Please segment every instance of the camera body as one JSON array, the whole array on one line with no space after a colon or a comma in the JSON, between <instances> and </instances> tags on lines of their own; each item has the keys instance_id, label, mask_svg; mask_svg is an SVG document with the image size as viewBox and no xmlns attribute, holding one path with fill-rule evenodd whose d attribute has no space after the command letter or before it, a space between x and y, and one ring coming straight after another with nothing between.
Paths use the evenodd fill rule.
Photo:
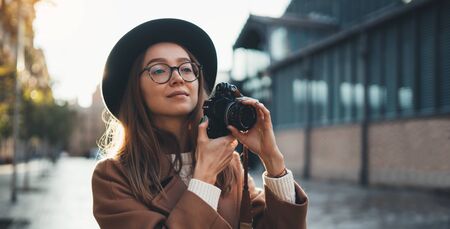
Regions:
<instances>
[{"instance_id":1,"label":"camera body","mask_svg":"<svg viewBox=\"0 0 450 229\"><path fill-rule=\"evenodd\" d=\"M218 84L217 84L209 99L204 102L203 107L204 114L208 117L209 123L207 130L208 138L216 138L227 135L231 132L226 128L229 124L241 131L246 131L252 128L256 122L257 118L255 108L249 105L245 105L236 100L238 98L243 96L235 85L223 82Z\"/></svg>"}]
</instances>

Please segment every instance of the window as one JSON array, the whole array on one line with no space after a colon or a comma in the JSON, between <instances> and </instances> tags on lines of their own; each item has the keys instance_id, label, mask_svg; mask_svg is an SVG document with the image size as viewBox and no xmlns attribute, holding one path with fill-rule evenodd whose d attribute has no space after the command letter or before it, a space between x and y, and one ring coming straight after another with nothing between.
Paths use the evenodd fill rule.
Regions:
<instances>
[{"instance_id":1,"label":"window","mask_svg":"<svg viewBox=\"0 0 450 229\"><path fill-rule=\"evenodd\" d=\"M335 48L330 52L333 52L333 70L331 76L332 74L333 80L333 102L332 100L333 106L333 119L335 123L337 123L341 120L340 117L341 112L340 99L340 91L338 86L340 85L340 58L339 53L337 48Z\"/></svg>"},{"instance_id":2,"label":"window","mask_svg":"<svg viewBox=\"0 0 450 229\"><path fill-rule=\"evenodd\" d=\"M441 16L440 21L441 28L440 29L440 42L441 46L440 51L440 64L441 62L440 73L441 85L440 89L441 107L443 111L450 112L450 1L442 1L443 6L439 8L441 9L440 16Z\"/></svg>"},{"instance_id":3,"label":"window","mask_svg":"<svg viewBox=\"0 0 450 229\"><path fill-rule=\"evenodd\" d=\"M325 63L323 54L320 54L314 57L313 65L312 78L310 82L311 96L311 105L313 110L312 117L313 122L320 124L326 122L326 116L325 111L327 99L327 85L325 81L324 73L326 68L325 69L324 63Z\"/></svg>"},{"instance_id":4,"label":"window","mask_svg":"<svg viewBox=\"0 0 450 229\"><path fill-rule=\"evenodd\" d=\"M325 57L326 57L325 62L326 66L324 70L324 74L326 81L328 91L327 94L328 95L327 102L327 106L326 110L328 123L332 123L334 113L333 110L335 106L334 103L334 97L335 87L334 82L333 67L334 61L333 57L333 52L330 50L326 52Z\"/></svg>"},{"instance_id":5,"label":"window","mask_svg":"<svg viewBox=\"0 0 450 229\"><path fill-rule=\"evenodd\" d=\"M235 80L242 80L249 77L255 77L261 71L265 69L269 66L270 62L269 55L265 52L249 49L239 48L234 51L233 56L233 64L232 75Z\"/></svg>"},{"instance_id":6,"label":"window","mask_svg":"<svg viewBox=\"0 0 450 229\"><path fill-rule=\"evenodd\" d=\"M308 83L303 73L302 68L301 62L298 62L294 64L295 78L294 78L292 83L294 110L295 118L295 122L304 125L306 122L307 109L306 105L307 91L308 87L307 86Z\"/></svg>"},{"instance_id":7,"label":"window","mask_svg":"<svg viewBox=\"0 0 450 229\"><path fill-rule=\"evenodd\" d=\"M286 56L289 52L288 41L288 33L286 28L282 27L273 30L270 36L270 52L274 60L280 60Z\"/></svg>"},{"instance_id":8,"label":"window","mask_svg":"<svg viewBox=\"0 0 450 229\"><path fill-rule=\"evenodd\" d=\"M286 126L291 125L297 122L298 118L297 117L298 113L296 113L297 107L297 100L302 99L299 95L298 86L292 86L297 84L296 78L298 77L298 73L296 69L295 65L290 65L285 68L281 69L275 73L273 80L274 96L274 102L273 107L275 108L274 115L274 119L277 125Z\"/></svg>"},{"instance_id":9,"label":"window","mask_svg":"<svg viewBox=\"0 0 450 229\"><path fill-rule=\"evenodd\" d=\"M340 86L341 94L342 116L342 120L348 121L352 121L352 109L354 97L353 93L352 66L352 46L350 42L341 45L341 53L342 51L341 58L341 77Z\"/></svg>"},{"instance_id":10,"label":"window","mask_svg":"<svg viewBox=\"0 0 450 229\"><path fill-rule=\"evenodd\" d=\"M401 31L400 35L401 39L400 49L401 49L400 57L401 61L400 63L401 67L400 72L400 83L398 91L398 98L399 108L402 114L406 116L412 115L414 110L414 94L416 93L414 90L415 69L414 58L415 60L414 41L415 38L414 33L414 24L412 18L408 17L402 22L401 27Z\"/></svg>"},{"instance_id":11,"label":"window","mask_svg":"<svg viewBox=\"0 0 450 229\"><path fill-rule=\"evenodd\" d=\"M384 84L382 80L382 64L383 60L381 55L382 43L382 34L380 31L376 31L376 32L372 34L371 41L369 44L369 57L368 66L369 70L368 85L369 107L369 116L373 119L377 119L381 118L382 110L384 106L385 90Z\"/></svg>"},{"instance_id":12,"label":"window","mask_svg":"<svg viewBox=\"0 0 450 229\"><path fill-rule=\"evenodd\" d=\"M355 45L354 50L354 57L352 62L354 66L355 75L354 76L354 103L355 109L356 115L355 113L355 118L359 121L363 119L364 109L364 84L363 80L365 76L366 72L362 71L366 69L364 69L363 64L364 64L362 56L360 54L359 45Z\"/></svg>"},{"instance_id":13,"label":"window","mask_svg":"<svg viewBox=\"0 0 450 229\"><path fill-rule=\"evenodd\" d=\"M435 44L436 25L435 16L435 12L433 8L428 8L421 12L419 19L419 57L420 69L419 73L420 77L420 103L419 101L421 113L430 113L434 111L435 105L435 82L436 78L435 65L436 61L435 49L436 51Z\"/></svg>"},{"instance_id":14,"label":"window","mask_svg":"<svg viewBox=\"0 0 450 229\"><path fill-rule=\"evenodd\" d=\"M385 50L384 52L385 56L383 57L384 61L385 78L386 86L386 117L393 118L396 116L397 104L397 90L398 68L398 53L397 49L398 45L397 36L397 28L395 23L393 23L386 29Z\"/></svg>"}]
</instances>

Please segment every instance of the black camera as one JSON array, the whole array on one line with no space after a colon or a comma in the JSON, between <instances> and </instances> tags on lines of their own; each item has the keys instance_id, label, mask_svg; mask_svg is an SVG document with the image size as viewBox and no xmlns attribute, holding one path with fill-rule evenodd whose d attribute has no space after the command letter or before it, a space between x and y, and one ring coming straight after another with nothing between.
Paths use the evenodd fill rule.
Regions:
<instances>
[{"instance_id":1,"label":"black camera","mask_svg":"<svg viewBox=\"0 0 450 229\"><path fill-rule=\"evenodd\" d=\"M242 95L236 86L231 84L222 82L222 83L217 84L209 99L204 102L203 107L204 114L208 117L209 123L207 130L208 138L216 138L227 135L231 132L226 128L229 124L241 131L246 131L252 128L257 119L255 108L249 105L244 105L235 99L243 96Z\"/></svg>"}]
</instances>

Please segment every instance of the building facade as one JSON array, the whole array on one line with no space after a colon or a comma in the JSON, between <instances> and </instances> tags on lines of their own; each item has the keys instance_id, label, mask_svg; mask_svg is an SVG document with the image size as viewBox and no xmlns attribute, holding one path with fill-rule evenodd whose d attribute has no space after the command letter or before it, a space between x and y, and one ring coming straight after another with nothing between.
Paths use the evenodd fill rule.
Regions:
<instances>
[{"instance_id":1,"label":"building facade","mask_svg":"<svg viewBox=\"0 0 450 229\"><path fill-rule=\"evenodd\" d=\"M87 108L79 106L77 101L73 102L72 109L76 111L76 124L72 133L70 142L68 150L69 155L74 156L80 156L93 157L97 154L98 148L97 142L105 131L106 129L105 124L102 120L102 113L105 108L104 107L102 99L99 85L96 89L92 96L92 104Z\"/></svg>"},{"instance_id":2,"label":"building facade","mask_svg":"<svg viewBox=\"0 0 450 229\"><path fill-rule=\"evenodd\" d=\"M288 166L297 173L316 179L348 181L353 183L450 189L450 2L443 0L371 0L367 1L349 0L293 0L281 18L249 17L234 46L235 50L254 50L268 57L267 65L259 69L257 76L247 76L243 81L244 85L253 78L260 81L265 77L270 77L270 96L265 99L271 108L278 142L287 159ZM261 90L257 86L253 91Z\"/></svg>"}]
</instances>

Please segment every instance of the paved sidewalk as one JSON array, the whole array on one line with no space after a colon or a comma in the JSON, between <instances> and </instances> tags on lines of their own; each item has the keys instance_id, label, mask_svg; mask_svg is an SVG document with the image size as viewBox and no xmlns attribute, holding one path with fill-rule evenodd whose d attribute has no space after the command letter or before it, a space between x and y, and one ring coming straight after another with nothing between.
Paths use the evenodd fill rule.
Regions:
<instances>
[{"instance_id":1,"label":"paved sidewalk","mask_svg":"<svg viewBox=\"0 0 450 229\"><path fill-rule=\"evenodd\" d=\"M309 204L307 220L309 229L335 228L350 229L443 229L450 229L450 193L445 193L438 194L433 192L395 188L383 188L377 187L365 188L352 184L336 183L300 180L300 176L294 176L297 181L307 193L309 198ZM256 186L262 187L261 171L252 174L255 180Z\"/></svg>"},{"instance_id":2,"label":"paved sidewalk","mask_svg":"<svg viewBox=\"0 0 450 229\"><path fill-rule=\"evenodd\" d=\"M420 191L409 191L397 189L363 188L354 185L337 183L324 183L298 180L309 196L310 202L308 213L308 228L312 229L327 228L361 228L365 229L386 228L427 228L450 229L450 196L446 195ZM9 204L9 175L4 173L0 172L0 219L14 219L13 223L8 227L0 225L0 229L8 228L39 229L43 228L50 229L62 228L93 229L98 228L95 220L92 215L92 200L90 183L92 171L95 165L95 160L80 158L66 158L62 157L56 165L36 163L31 167L32 172L30 177L31 191L19 193L17 204L13 205ZM252 173L257 185L261 187L262 183L260 173Z\"/></svg>"},{"instance_id":3,"label":"paved sidewalk","mask_svg":"<svg viewBox=\"0 0 450 229\"><path fill-rule=\"evenodd\" d=\"M438 195L434 193L413 190L409 191L389 188L364 188L352 185L310 182L304 182L303 185L310 198L310 203L308 221L311 228L335 228L350 229L355 228L374 229L378 228L387 229L401 229L405 228L412 229L450 229L450 196Z\"/></svg>"},{"instance_id":4,"label":"paved sidewalk","mask_svg":"<svg viewBox=\"0 0 450 229\"><path fill-rule=\"evenodd\" d=\"M91 175L96 161L82 158L66 158L62 157L56 165L48 164L36 170L37 165L31 166L33 171L30 175L30 191L21 191L18 195L18 202L14 205L9 202L9 185L5 196L5 187L0 187L1 193L0 206L0 217L4 219L14 219L14 222L7 227L9 229L15 228L40 229L44 228L49 229L63 228L68 229L90 229L99 228L92 214ZM1 181L0 186L6 183ZM18 185L22 184L21 178ZM23 177L23 173L19 177Z\"/></svg>"}]
</instances>

